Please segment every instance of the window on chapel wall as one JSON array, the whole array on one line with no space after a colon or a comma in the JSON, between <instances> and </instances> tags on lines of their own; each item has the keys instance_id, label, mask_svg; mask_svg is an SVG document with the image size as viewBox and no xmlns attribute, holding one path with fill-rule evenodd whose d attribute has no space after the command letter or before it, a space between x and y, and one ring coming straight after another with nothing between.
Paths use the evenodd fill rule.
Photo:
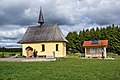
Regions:
<instances>
[{"instance_id":1,"label":"window on chapel wall","mask_svg":"<svg viewBox=\"0 0 120 80\"><path fill-rule=\"evenodd\" d=\"M56 44L56 51L58 51L58 46L60 45Z\"/></svg>"},{"instance_id":2,"label":"window on chapel wall","mask_svg":"<svg viewBox=\"0 0 120 80\"><path fill-rule=\"evenodd\" d=\"M45 51L45 46L46 45L42 44L42 51Z\"/></svg>"}]
</instances>

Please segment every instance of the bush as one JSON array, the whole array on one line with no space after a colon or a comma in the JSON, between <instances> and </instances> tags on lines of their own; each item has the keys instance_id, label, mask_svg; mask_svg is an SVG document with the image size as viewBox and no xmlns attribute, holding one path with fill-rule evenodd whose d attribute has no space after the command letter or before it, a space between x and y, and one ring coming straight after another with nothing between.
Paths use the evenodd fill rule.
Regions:
<instances>
[{"instance_id":1,"label":"bush","mask_svg":"<svg viewBox=\"0 0 120 80\"><path fill-rule=\"evenodd\" d=\"M85 54L81 54L81 57L85 57Z\"/></svg>"}]
</instances>

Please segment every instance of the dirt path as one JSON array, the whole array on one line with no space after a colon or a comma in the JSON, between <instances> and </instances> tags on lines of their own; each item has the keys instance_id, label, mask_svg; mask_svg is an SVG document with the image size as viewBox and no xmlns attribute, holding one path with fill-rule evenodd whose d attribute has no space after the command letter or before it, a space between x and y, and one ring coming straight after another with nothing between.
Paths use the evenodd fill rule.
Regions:
<instances>
[{"instance_id":1,"label":"dirt path","mask_svg":"<svg viewBox=\"0 0 120 80\"><path fill-rule=\"evenodd\" d=\"M0 61L13 62L29 62L42 61L55 61L57 59L53 59L41 58L0 58Z\"/></svg>"}]
</instances>

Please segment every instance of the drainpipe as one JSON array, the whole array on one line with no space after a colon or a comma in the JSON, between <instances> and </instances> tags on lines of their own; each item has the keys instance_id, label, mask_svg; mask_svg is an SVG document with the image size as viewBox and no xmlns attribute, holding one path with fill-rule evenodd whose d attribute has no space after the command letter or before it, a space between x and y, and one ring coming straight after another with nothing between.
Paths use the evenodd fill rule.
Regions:
<instances>
[{"instance_id":1,"label":"drainpipe","mask_svg":"<svg viewBox=\"0 0 120 80\"><path fill-rule=\"evenodd\" d=\"M53 51L53 56L55 59L55 51Z\"/></svg>"}]
</instances>

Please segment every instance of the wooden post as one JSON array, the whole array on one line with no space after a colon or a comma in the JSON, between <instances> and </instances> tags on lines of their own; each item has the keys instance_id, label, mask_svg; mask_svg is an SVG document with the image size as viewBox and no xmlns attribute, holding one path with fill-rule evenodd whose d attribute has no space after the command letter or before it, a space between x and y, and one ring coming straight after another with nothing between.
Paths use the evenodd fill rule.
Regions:
<instances>
[{"instance_id":1,"label":"wooden post","mask_svg":"<svg viewBox=\"0 0 120 80\"><path fill-rule=\"evenodd\" d=\"M104 59L104 48L102 46L102 59Z\"/></svg>"},{"instance_id":2,"label":"wooden post","mask_svg":"<svg viewBox=\"0 0 120 80\"><path fill-rule=\"evenodd\" d=\"M55 59L55 51L53 51L53 56Z\"/></svg>"}]
</instances>

